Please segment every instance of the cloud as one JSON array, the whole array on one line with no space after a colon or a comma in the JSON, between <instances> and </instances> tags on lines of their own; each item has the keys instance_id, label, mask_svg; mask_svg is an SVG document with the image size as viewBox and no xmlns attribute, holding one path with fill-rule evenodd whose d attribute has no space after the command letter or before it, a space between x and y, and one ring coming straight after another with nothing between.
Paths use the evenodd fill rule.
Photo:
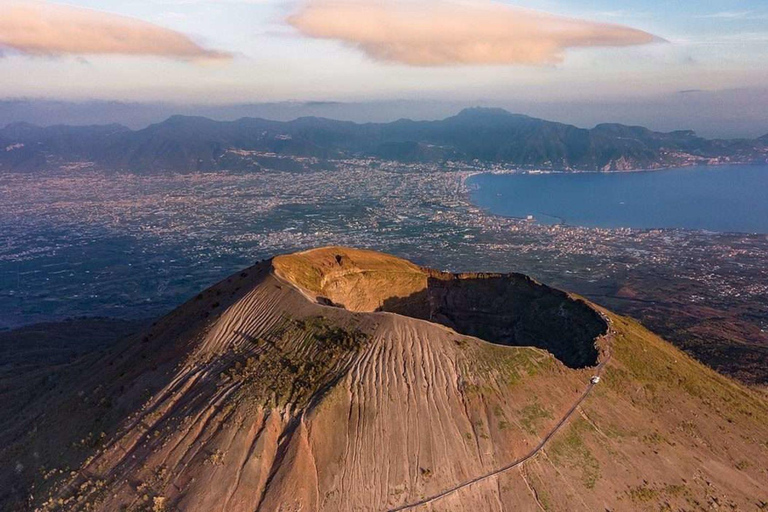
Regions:
<instances>
[{"instance_id":1,"label":"cloud","mask_svg":"<svg viewBox=\"0 0 768 512\"><path fill-rule=\"evenodd\" d=\"M722 11L720 12L696 16L699 18L716 19L744 19L750 16L751 11Z\"/></svg>"},{"instance_id":2,"label":"cloud","mask_svg":"<svg viewBox=\"0 0 768 512\"><path fill-rule=\"evenodd\" d=\"M768 14L751 11L722 11L714 13L697 16L699 18L705 19L728 20L737 21L744 20L751 21L768 19Z\"/></svg>"},{"instance_id":3,"label":"cloud","mask_svg":"<svg viewBox=\"0 0 768 512\"><path fill-rule=\"evenodd\" d=\"M612 47L645 44L660 40L649 33L616 24L599 23L563 17L493 2L489 0L460 1L440 0L309 0L297 12L288 18L288 22L306 36L340 41L356 46L375 60L419 66L462 65L503 65L508 64L541 65L561 62L566 49L580 47Z\"/></svg>"},{"instance_id":4,"label":"cloud","mask_svg":"<svg viewBox=\"0 0 768 512\"><path fill-rule=\"evenodd\" d=\"M0 0L0 51L9 50L25 54L46 56L111 54L118 55L147 55L186 59L217 59L230 58L229 54L203 48L184 34L136 19L99 11L38 1Z\"/></svg>"}]
</instances>

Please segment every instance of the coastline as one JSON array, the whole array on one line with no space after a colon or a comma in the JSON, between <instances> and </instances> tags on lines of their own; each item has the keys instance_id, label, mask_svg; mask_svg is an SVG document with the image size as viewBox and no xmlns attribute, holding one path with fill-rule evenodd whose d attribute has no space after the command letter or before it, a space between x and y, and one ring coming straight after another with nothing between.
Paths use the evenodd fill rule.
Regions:
<instances>
[{"instance_id":1,"label":"coastline","mask_svg":"<svg viewBox=\"0 0 768 512\"><path fill-rule=\"evenodd\" d=\"M561 174L565 175L582 174L597 174L606 175L638 173L648 173L661 171L689 169L697 167L713 169L732 166L735 167L747 167L768 165L768 162L759 162L751 161L749 162L698 163L684 164L680 165L646 168L637 168L622 170L588 170L566 169L514 169L506 170L492 169L481 171L471 171L471 175L483 174L508 175L538 175Z\"/></svg>"},{"instance_id":2,"label":"coastline","mask_svg":"<svg viewBox=\"0 0 768 512\"><path fill-rule=\"evenodd\" d=\"M746 205L757 210L763 210L766 203L754 194L763 188L763 169L768 174L768 165L750 163L673 167L661 169L641 169L617 172L591 171L576 172L566 171L505 171L467 172L461 176L462 197L472 208L476 208L488 215L545 226L579 227L588 229L674 230L747 235L768 235L768 227L753 222L744 224L745 217L727 206L737 203ZM555 214L544 211L553 206L543 196L537 204L535 190L530 190L531 182L526 182L521 196L513 193L507 198L516 203L517 211L505 213L505 207L492 199L484 200L473 196L484 187L471 179L477 176L538 176L553 175L572 176L576 175L601 176L601 180L592 184L601 188L606 197L625 196L628 210L624 210L624 201L614 204L610 214L622 213L611 218L620 225L607 224L609 212L573 203L572 213L583 222L571 222L563 212ZM632 192L627 190L627 182L614 181L602 182L602 177L610 175L667 174L683 171L690 173L682 179L668 176L658 183L667 184L672 192L659 194L657 180L650 184L646 179L629 181L640 187L638 193L645 192L648 202L646 208L631 200ZM724 183L721 176L712 180L713 172L720 171L724 173L755 169L758 173L741 174L734 182L738 185L730 190L730 197L722 204L711 204L710 208L730 215L715 215L702 209L714 186L720 186L727 191L731 186L728 180ZM576 181L572 196L567 194L562 198L568 211L568 201L579 199L581 193L589 193ZM698 176L700 170L703 176L692 180L690 189L681 184L687 177ZM556 193L564 194L562 187L555 187ZM534 201L530 204L525 200L528 196ZM744 179L755 184L745 185ZM496 195L505 195L497 190Z\"/></svg>"}]
</instances>

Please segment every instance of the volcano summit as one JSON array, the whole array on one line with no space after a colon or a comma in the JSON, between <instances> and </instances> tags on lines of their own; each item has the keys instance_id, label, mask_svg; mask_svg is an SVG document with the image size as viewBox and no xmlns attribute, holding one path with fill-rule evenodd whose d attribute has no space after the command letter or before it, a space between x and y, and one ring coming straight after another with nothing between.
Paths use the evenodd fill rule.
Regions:
<instances>
[{"instance_id":1,"label":"volcano summit","mask_svg":"<svg viewBox=\"0 0 768 512\"><path fill-rule=\"evenodd\" d=\"M454 274L427 269L386 254L339 247L329 247L266 260L215 285L156 322L151 328L72 363L0 379L0 447L0 507L4 510L361 511L414 510L697 510L720 507L752 511L768 506L768 404L762 396L702 366L638 324L519 274Z\"/></svg>"}]
</instances>

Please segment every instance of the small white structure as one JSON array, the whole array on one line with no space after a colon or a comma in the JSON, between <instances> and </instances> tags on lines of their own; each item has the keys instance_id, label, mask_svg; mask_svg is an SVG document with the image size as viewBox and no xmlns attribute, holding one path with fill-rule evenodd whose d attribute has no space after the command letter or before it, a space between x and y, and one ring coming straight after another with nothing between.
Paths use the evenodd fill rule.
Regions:
<instances>
[{"instance_id":1,"label":"small white structure","mask_svg":"<svg viewBox=\"0 0 768 512\"><path fill-rule=\"evenodd\" d=\"M593 376L591 379L591 383L594 384L596 384L600 382L600 377L598 376Z\"/></svg>"}]
</instances>

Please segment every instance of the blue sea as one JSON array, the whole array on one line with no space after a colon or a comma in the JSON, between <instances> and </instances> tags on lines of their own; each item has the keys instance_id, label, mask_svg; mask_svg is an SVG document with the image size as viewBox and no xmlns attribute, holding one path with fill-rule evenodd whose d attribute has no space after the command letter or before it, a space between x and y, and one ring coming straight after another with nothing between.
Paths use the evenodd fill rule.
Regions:
<instances>
[{"instance_id":1,"label":"blue sea","mask_svg":"<svg viewBox=\"0 0 768 512\"><path fill-rule=\"evenodd\" d=\"M471 198L476 205L497 215L525 218L531 214L537 222L552 224L557 223L578 226L613 228L621 227L638 228L680 228L721 232L768 233L768 165L744 166L692 167L656 171L619 173L495 174L482 174L471 177L468 182L472 189Z\"/></svg>"}]
</instances>

